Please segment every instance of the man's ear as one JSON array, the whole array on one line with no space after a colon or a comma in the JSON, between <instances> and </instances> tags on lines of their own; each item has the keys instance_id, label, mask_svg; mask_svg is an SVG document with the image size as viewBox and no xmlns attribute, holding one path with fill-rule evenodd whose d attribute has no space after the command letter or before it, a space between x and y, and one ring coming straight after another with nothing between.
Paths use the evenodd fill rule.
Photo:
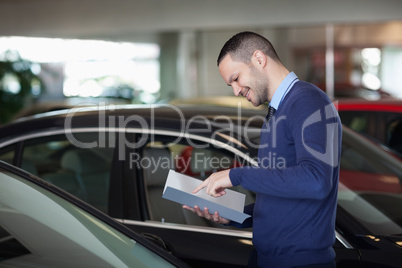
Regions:
<instances>
[{"instance_id":1,"label":"man's ear","mask_svg":"<svg viewBox=\"0 0 402 268\"><path fill-rule=\"evenodd\" d=\"M267 62L267 57L262 51L258 50L256 50L253 54L253 58L255 59L256 63L257 64L261 67L265 67L265 66Z\"/></svg>"}]
</instances>

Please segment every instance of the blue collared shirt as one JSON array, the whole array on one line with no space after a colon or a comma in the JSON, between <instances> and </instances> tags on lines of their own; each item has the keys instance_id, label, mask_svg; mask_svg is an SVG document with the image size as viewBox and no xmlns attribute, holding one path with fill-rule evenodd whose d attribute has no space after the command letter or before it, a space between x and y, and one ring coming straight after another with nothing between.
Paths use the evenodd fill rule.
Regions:
<instances>
[{"instance_id":1,"label":"blue collared shirt","mask_svg":"<svg viewBox=\"0 0 402 268\"><path fill-rule=\"evenodd\" d=\"M296 82L300 80L298 79L297 75L293 72L290 72L281 83L274 94L272 99L270 103L270 107L271 106L277 110L278 110L279 106L286 95Z\"/></svg>"}]
</instances>

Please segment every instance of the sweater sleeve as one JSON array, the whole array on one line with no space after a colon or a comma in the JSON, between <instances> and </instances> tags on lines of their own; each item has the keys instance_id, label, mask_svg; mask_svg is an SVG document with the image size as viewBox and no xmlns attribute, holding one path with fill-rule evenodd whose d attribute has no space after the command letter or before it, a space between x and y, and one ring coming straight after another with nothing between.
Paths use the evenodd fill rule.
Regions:
<instances>
[{"instance_id":1,"label":"sweater sleeve","mask_svg":"<svg viewBox=\"0 0 402 268\"><path fill-rule=\"evenodd\" d=\"M337 183L333 178L339 164L341 140L341 127L339 118L333 104L318 94L305 95L301 97L295 97L293 102L287 104L285 112L286 118L278 124L277 143L288 142L290 147L294 151L294 155L290 156L285 152L276 150L276 156L286 155L284 167L265 167L262 158L277 148L260 147L258 167L242 167L231 170L229 176L233 185L241 185L245 188L254 192L274 196L291 198L321 199L326 197L331 190L333 183ZM292 138L291 142L283 140L284 134L279 131L289 131Z\"/></svg>"}]
</instances>

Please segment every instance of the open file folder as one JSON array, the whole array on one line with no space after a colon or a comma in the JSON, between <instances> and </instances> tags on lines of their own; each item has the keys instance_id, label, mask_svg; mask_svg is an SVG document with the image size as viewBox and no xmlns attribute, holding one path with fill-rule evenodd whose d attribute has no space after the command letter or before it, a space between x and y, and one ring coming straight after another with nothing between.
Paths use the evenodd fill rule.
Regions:
<instances>
[{"instance_id":1,"label":"open file folder","mask_svg":"<svg viewBox=\"0 0 402 268\"><path fill-rule=\"evenodd\" d=\"M200 185L203 181L175 172L174 170L170 170L168 176L164 189L162 197L169 200L192 207L196 205L202 209L207 206L211 214L218 210L220 216L227 219L240 223L241 223L251 215L243 213L245 199L245 195L241 193L228 189L226 189L226 194L221 197L216 198L207 194L205 188L194 194L192 192L196 187Z\"/></svg>"}]
</instances>

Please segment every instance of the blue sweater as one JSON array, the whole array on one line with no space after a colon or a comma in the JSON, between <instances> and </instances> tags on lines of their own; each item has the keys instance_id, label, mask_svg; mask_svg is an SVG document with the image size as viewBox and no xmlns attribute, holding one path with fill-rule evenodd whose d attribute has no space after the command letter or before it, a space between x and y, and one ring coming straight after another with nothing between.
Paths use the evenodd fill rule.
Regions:
<instances>
[{"instance_id":1,"label":"blue sweater","mask_svg":"<svg viewBox=\"0 0 402 268\"><path fill-rule=\"evenodd\" d=\"M244 223L242 227L249 227L251 222L253 229L253 243L257 251L258 263L260 267L290 267L294 266L329 262L334 259L335 253L332 247L335 241L335 224L341 142L341 123L337 112L331 101L324 92L309 83L297 81L282 102L272 119L262 127L258 156L259 166L234 168L230 172L230 180L234 186L239 185L256 193L256 203L244 209L252 214L252 220Z\"/></svg>"}]
</instances>

